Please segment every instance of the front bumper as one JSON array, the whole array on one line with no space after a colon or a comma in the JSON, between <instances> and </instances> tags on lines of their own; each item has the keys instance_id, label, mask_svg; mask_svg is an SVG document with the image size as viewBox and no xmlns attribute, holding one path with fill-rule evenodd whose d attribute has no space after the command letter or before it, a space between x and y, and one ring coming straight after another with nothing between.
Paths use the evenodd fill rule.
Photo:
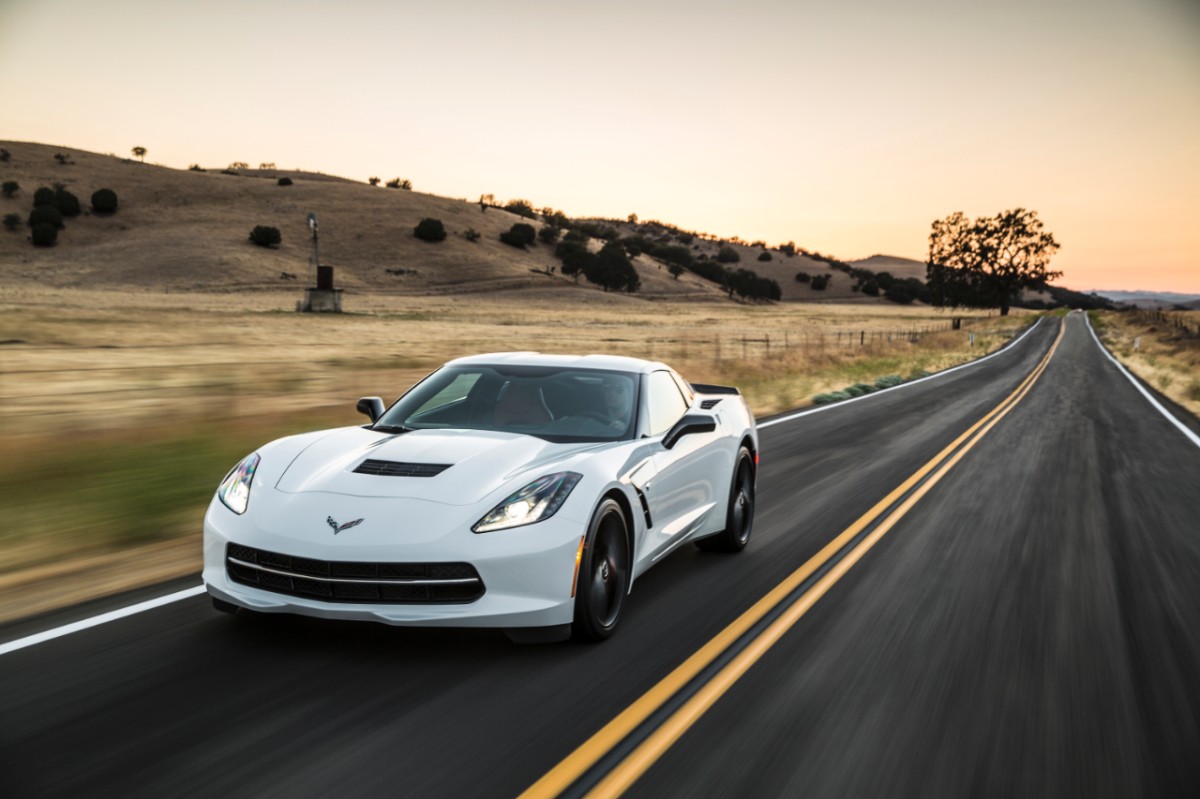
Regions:
<instances>
[{"instance_id":1,"label":"front bumper","mask_svg":"<svg viewBox=\"0 0 1200 799\"><path fill-rule=\"evenodd\" d=\"M520 528L475 535L469 529L475 509L447 506L420 500L388 500L325 494L292 495L263 491L254 498L252 511L238 517L214 498L204 518L204 582L209 595L257 612L298 614L322 618L372 621L395 625L447 627L542 627L569 624L573 618L576 555L587 524L563 509L549 520ZM230 543L299 558L341 562L468 563L477 571L485 591L474 601L439 604L434 602L406 603L329 601L285 594L231 580L225 563ZM326 522L327 515L340 520L366 519L361 525L335 535Z\"/></svg>"}]
</instances>

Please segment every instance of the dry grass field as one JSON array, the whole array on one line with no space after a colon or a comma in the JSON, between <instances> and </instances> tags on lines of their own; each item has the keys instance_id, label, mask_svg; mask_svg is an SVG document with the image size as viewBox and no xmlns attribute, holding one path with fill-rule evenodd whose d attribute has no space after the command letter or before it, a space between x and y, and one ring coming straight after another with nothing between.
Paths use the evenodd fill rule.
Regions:
<instances>
[{"instance_id":1,"label":"dry grass field","mask_svg":"<svg viewBox=\"0 0 1200 799\"><path fill-rule=\"evenodd\" d=\"M1093 314L1099 336L1114 355L1134 374L1195 415L1200 416L1200 311L1171 312L1143 311Z\"/></svg>"}]
</instances>

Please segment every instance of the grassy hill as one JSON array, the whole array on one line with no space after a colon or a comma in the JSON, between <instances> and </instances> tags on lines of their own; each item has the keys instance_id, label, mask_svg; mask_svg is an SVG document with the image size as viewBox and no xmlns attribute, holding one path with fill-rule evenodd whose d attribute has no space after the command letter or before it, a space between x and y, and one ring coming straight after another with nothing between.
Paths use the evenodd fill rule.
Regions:
<instances>
[{"instance_id":1,"label":"grassy hill","mask_svg":"<svg viewBox=\"0 0 1200 799\"><path fill-rule=\"evenodd\" d=\"M53 287L164 291L244 291L297 287L310 281L308 213L318 214L321 263L336 266L336 284L348 290L390 294L449 294L539 289L586 298L599 289L581 279L578 284L556 272L560 266L551 246L539 242L523 251L500 242L499 234L524 218L495 207L482 208L475 202L371 185L320 173L281 169L242 169L227 175L219 165L200 171L174 169L120 157L37 143L0 142L12 157L0 165L0 181L17 181L21 188L12 198L0 198L0 216L15 213L22 219L16 231L0 230L0 266L10 284L30 283ZM749 269L778 283L785 301L844 300L879 303L852 292L850 278L815 259L735 241L725 243L699 237L689 245L695 257L715 258L722 245L734 248L742 260L729 266ZM25 224L37 187L60 185L77 195L85 211L67 221L54 247L33 247ZM675 279L661 262L644 255L632 259L643 284L636 297L648 299L722 299L722 287L689 272ZM426 216L442 220L449 236L441 243L428 243L413 237L413 228ZM109 216L92 214L88 203L93 191L110 187L119 196L119 211ZM248 242L249 231L258 224L279 228L283 239L279 248L263 249ZM623 235L666 235L654 224L611 223ZM796 273L833 274L828 288L820 292L795 279ZM472 229L481 235L473 243L464 235ZM281 177L291 178L292 186L277 185ZM770 261L757 260L769 251Z\"/></svg>"},{"instance_id":2,"label":"grassy hill","mask_svg":"<svg viewBox=\"0 0 1200 799\"><path fill-rule=\"evenodd\" d=\"M926 277L926 262L894 256L878 254L867 258L849 262L851 266L868 270L875 273L888 272L894 277L902 279L915 278L925 281Z\"/></svg>"},{"instance_id":3,"label":"grassy hill","mask_svg":"<svg viewBox=\"0 0 1200 799\"><path fill-rule=\"evenodd\" d=\"M12 157L0 165L0 181L17 181L21 188L13 198L0 198L0 216L16 212L23 222L16 231L0 230L0 264L9 283L26 281L60 287L219 291L273 289L307 282L310 242L307 215L314 211L320 223L320 262L336 266L336 283L343 288L402 294L456 293L539 287L571 292L599 290L557 276L531 272L560 266L551 246L536 244L524 251L499 242L499 235L522 217L468 201L370 185L328 175L292 170L241 170L239 175L223 174L218 166L204 172L173 169L108 155L33 143L0 142ZM54 248L33 247L25 224L37 187L59 184L79 197L85 213L67 220ZM648 257L638 262L643 297L720 298L719 287L689 274L677 281ZM119 197L119 211L109 217L89 213L89 197L99 188L112 188ZM449 236L441 243L428 243L413 237L413 227L426 216L442 220ZM256 224L277 227L284 238L279 248L265 249L249 243L248 234ZM470 228L481 233L476 243L463 237ZM292 186L277 185L280 177L291 178ZM280 277L284 273L299 275L295 282ZM63 154L70 163L60 164L54 155Z\"/></svg>"}]
</instances>

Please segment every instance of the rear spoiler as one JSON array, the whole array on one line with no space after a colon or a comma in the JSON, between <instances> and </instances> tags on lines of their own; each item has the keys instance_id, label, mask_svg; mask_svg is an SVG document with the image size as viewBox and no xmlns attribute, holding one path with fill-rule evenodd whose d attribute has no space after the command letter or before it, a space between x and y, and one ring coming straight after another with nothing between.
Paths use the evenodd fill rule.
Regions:
<instances>
[{"instance_id":1,"label":"rear spoiler","mask_svg":"<svg viewBox=\"0 0 1200 799\"><path fill-rule=\"evenodd\" d=\"M740 391L736 387L691 383L690 385L694 392L701 394L717 395L721 394L726 395L740 395Z\"/></svg>"}]
</instances>

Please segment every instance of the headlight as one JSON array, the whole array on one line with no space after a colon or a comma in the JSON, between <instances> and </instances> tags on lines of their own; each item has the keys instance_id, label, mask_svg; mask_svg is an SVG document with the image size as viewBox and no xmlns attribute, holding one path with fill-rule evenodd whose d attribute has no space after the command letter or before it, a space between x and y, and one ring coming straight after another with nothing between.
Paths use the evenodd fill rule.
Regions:
<instances>
[{"instance_id":1,"label":"headlight","mask_svg":"<svg viewBox=\"0 0 1200 799\"><path fill-rule=\"evenodd\" d=\"M482 533L532 524L551 517L562 505L582 475L574 472L560 472L541 477L527 485L495 507L472 527L473 532Z\"/></svg>"},{"instance_id":2,"label":"headlight","mask_svg":"<svg viewBox=\"0 0 1200 799\"><path fill-rule=\"evenodd\" d=\"M224 505L235 513L240 515L246 512L251 484L260 459L259 454L255 453L243 459L224 479L218 488L217 495Z\"/></svg>"}]
</instances>

